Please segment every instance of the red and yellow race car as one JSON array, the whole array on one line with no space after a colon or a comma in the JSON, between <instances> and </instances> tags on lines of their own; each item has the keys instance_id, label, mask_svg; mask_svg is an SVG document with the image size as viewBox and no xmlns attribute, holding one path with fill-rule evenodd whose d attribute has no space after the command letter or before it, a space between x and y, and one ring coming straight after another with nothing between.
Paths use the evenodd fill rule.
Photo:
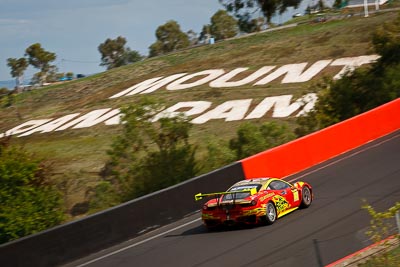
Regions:
<instances>
[{"instance_id":1,"label":"red and yellow race car","mask_svg":"<svg viewBox=\"0 0 400 267\"><path fill-rule=\"evenodd\" d=\"M254 179L244 180L236 183L225 192L211 193L204 194L200 193L195 195L195 200L199 200L205 197L211 197L212 199L205 203L202 209L202 219L205 226L211 228L224 225L247 224L272 224L277 219L299 208L306 208L311 205L313 198L313 193L311 185L305 182L298 182L291 184L283 180L275 178L258 178Z\"/></svg>"}]
</instances>

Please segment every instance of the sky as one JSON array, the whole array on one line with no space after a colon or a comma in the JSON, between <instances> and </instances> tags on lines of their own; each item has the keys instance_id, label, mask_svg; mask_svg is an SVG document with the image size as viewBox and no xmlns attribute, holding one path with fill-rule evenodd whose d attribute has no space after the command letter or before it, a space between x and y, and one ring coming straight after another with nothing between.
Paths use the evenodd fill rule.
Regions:
<instances>
[{"instance_id":1,"label":"sky","mask_svg":"<svg viewBox=\"0 0 400 267\"><path fill-rule=\"evenodd\" d=\"M158 27L170 20L176 20L184 32L191 30L200 34L203 25L210 24L210 18L223 6L216 0L182 0L154 1L132 0L70 0L66 1L56 0L0 0L0 81L11 80L10 69L7 65L7 58L19 58L24 56L25 49L35 43L40 43L45 50L57 54L57 59L54 63L58 68L59 72L70 72L86 75L105 71L105 67L99 66L101 57L97 47L108 38L114 39L121 35L127 39L126 46L144 55L148 55L150 45L156 41L155 32ZM29 79L39 70L29 67L25 73L25 79Z\"/></svg>"}]
</instances>

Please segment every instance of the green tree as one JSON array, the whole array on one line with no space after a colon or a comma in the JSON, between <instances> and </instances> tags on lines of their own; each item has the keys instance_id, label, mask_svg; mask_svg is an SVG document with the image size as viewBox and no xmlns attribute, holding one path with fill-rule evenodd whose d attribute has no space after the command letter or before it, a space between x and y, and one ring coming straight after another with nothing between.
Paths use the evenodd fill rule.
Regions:
<instances>
[{"instance_id":1,"label":"green tree","mask_svg":"<svg viewBox=\"0 0 400 267\"><path fill-rule=\"evenodd\" d=\"M207 152L206 152L204 157L201 161L201 172L206 173L217 169L227 165L235 161L236 159L236 155L234 151L230 149L228 144L227 144L226 140L218 140L214 138L210 138L206 144L206 148Z\"/></svg>"},{"instance_id":2,"label":"green tree","mask_svg":"<svg viewBox=\"0 0 400 267\"><path fill-rule=\"evenodd\" d=\"M152 57L165 54L171 52L181 49L189 47L190 43L189 38L185 33L181 31L180 26L176 21L171 20L166 23L158 27L156 31L156 35L157 41L148 48L150 49L149 56Z\"/></svg>"},{"instance_id":3,"label":"green tree","mask_svg":"<svg viewBox=\"0 0 400 267\"><path fill-rule=\"evenodd\" d=\"M393 220L396 215L396 213L400 211L400 202L395 203L395 205L391 207L386 211L378 212L370 205L365 201L362 208L367 211L371 218L370 222L370 226L366 234L368 235L372 242L377 243L384 240L393 234L393 229L396 227L393 224ZM365 266L387 267L396 266L400 266L400 258L398 255L394 255L389 251L391 250L387 250L382 253L374 256L367 262ZM387 239L382 245L390 249L390 244ZM400 235L396 233L395 238L399 239Z\"/></svg>"},{"instance_id":4,"label":"green tree","mask_svg":"<svg viewBox=\"0 0 400 267\"><path fill-rule=\"evenodd\" d=\"M46 75L45 81L50 83L55 82L59 81L58 80L57 75L58 77L58 71L57 67L53 65L53 66L50 67ZM39 77L40 79L40 76Z\"/></svg>"},{"instance_id":5,"label":"green tree","mask_svg":"<svg viewBox=\"0 0 400 267\"><path fill-rule=\"evenodd\" d=\"M9 89L5 88L0 88L0 107L8 107L12 106L15 100L15 95L16 91L15 90L11 91Z\"/></svg>"},{"instance_id":6,"label":"green tree","mask_svg":"<svg viewBox=\"0 0 400 267\"><path fill-rule=\"evenodd\" d=\"M325 4L323 0L319 0L317 4L317 6L319 11L323 11L325 8Z\"/></svg>"},{"instance_id":7,"label":"green tree","mask_svg":"<svg viewBox=\"0 0 400 267\"><path fill-rule=\"evenodd\" d=\"M318 92L318 100L313 110L304 117L300 117L298 120L299 127L295 130L299 136L307 134L316 130L321 129L364 112L395 99L400 97L400 16L393 22L383 24L373 35L373 42L376 52L382 56L373 64L368 68L360 68L350 73L348 73L338 80L327 79L316 88Z\"/></svg>"},{"instance_id":8,"label":"green tree","mask_svg":"<svg viewBox=\"0 0 400 267\"><path fill-rule=\"evenodd\" d=\"M202 31L201 31L199 36L199 40L203 42L207 42L211 36L211 25L207 24L208 25L203 25Z\"/></svg>"},{"instance_id":9,"label":"green tree","mask_svg":"<svg viewBox=\"0 0 400 267\"><path fill-rule=\"evenodd\" d=\"M199 42L199 37L197 33L192 30L190 30L186 33L187 35L189 40L190 46L194 46L198 44Z\"/></svg>"},{"instance_id":10,"label":"green tree","mask_svg":"<svg viewBox=\"0 0 400 267\"><path fill-rule=\"evenodd\" d=\"M0 146L0 243L4 243L15 239L41 231L58 224L63 221L64 215L62 208L61 197L57 190L53 186L46 178L46 172L47 168L43 162L37 159L19 147L12 147L3 139Z\"/></svg>"},{"instance_id":11,"label":"green tree","mask_svg":"<svg viewBox=\"0 0 400 267\"><path fill-rule=\"evenodd\" d=\"M245 31L252 28L249 24L254 24L253 15L259 10L267 20L268 23L270 23L273 16L278 12L281 14L285 12L288 7L292 7L296 8L300 4L301 0L218 0L226 9L229 13L233 13L236 18L238 19L240 28L241 30Z\"/></svg>"},{"instance_id":12,"label":"green tree","mask_svg":"<svg viewBox=\"0 0 400 267\"><path fill-rule=\"evenodd\" d=\"M242 159L253 155L268 149L274 147L292 140L296 137L290 130L286 124L279 124L276 122L267 122L258 127L258 126L249 122L247 122L240 125L239 129L237 131L237 135L235 138L231 139L229 145L231 150L235 151L236 159Z\"/></svg>"},{"instance_id":13,"label":"green tree","mask_svg":"<svg viewBox=\"0 0 400 267\"><path fill-rule=\"evenodd\" d=\"M16 87L19 88L23 82L23 77L24 73L28 66L28 61L24 58L18 58L20 59L12 58L8 58L7 61L7 65L11 68L11 72L9 73L13 76L12 77L16 79Z\"/></svg>"},{"instance_id":14,"label":"green tree","mask_svg":"<svg viewBox=\"0 0 400 267\"><path fill-rule=\"evenodd\" d=\"M347 1L345 0L335 0L333 6L334 8L339 9L344 7L347 3Z\"/></svg>"},{"instance_id":15,"label":"green tree","mask_svg":"<svg viewBox=\"0 0 400 267\"><path fill-rule=\"evenodd\" d=\"M0 97L2 97L8 95L10 91L8 89L4 87L0 88Z\"/></svg>"},{"instance_id":16,"label":"green tree","mask_svg":"<svg viewBox=\"0 0 400 267\"><path fill-rule=\"evenodd\" d=\"M114 68L122 66L142 60L144 58L136 51L132 50L128 47L125 46L127 42L125 38L120 36L115 39L109 39L111 38L106 39L104 43L101 43L98 47L99 52L101 53L101 62L100 66L106 66L108 70Z\"/></svg>"},{"instance_id":17,"label":"green tree","mask_svg":"<svg viewBox=\"0 0 400 267\"><path fill-rule=\"evenodd\" d=\"M38 74L39 79L39 83L42 84L46 81L49 72L54 72L55 66L51 65L50 63L54 61L56 58L56 54L45 50L42 48L41 44L37 43L35 43L28 47L25 51L25 56L28 56L28 60L29 64L41 71Z\"/></svg>"},{"instance_id":18,"label":"green tree","mask_svg":"<svg viewBox=\"0 0 400 267\"><path fill-rule=\"evenodd\" d=\"M151 99L143 98L140 103L122 108L124 132L113 141L112 148L108 152L110 159L103 171L104 180L94 191L91 207L104 208L108 201L113 203L126 201L155 191L194 177L198 172L197 164L195 158L196 147L189 143L189 132L192 126L186 117L161 118L156 122L152 122L153 115L160 109L160 105ZM104 197L105 192L109 195Z\"/></svg>"},{"instance_id":19,"label":"green tree","mask_svg":"<svg viewBox=\"0 0 400 267\"><path fill-rule=\"evenodd\" d=\"M370 227L366 234L370 237L373 242L378 242L388 237L392 234L391 230L394 226L391 221L387 219L395 218L396 213L400 211L400 202L398 202L393 206L387 210L382 212L378 212L370 205L365 201L362 208L367 211L371 218L370 223Z\"/></svg>"},{"instance_id":20,"label":"green tree","mask_svg":"<svg viewBox=\"0 0 400 267\"><path fill-rule=\"evenodd\" d=\"M123 201L123 198L118 191L116 187L116 184L109 180L101 180L94 188L90 188L87 193L87 196L89 200L89 212L94 213L100 211L109 207L115 206L119 204Z\"/></svg>"},{"instance_id":21,"label":"green tree","mask_svg":"<svg viewBox=\"0 0 400 267\"><path fill-rule=\"evenodd\" d=\"M219 140L214 138L210 138L206 145L206 152L201 161L201 171L204 173L214 170L227 165L233 162L253 155L279 145L293 140L295 136L286 124L282 124L275 122L269 122L259 125L247 122L240 125L236 133L236 136L228 141L224 140Z\"/></svg>"},{"instance_id":22,"label":"green tree","mask_svg":"<svg viewBox=\"0 0 400 267\"><path fill-rule=\"evenodd\" d=\"M140 61L144 58L138 51L134 50L132 50L128 47L127 47L124 54L123 55L122 59L123 65L125 65Z\"/></svg>"},{"instance_id":23,"label":"green tree","mask_svg":"<svg viewBox=\"0 0 400 267\"><path fill-rule=\"evenodd\" d=\"M305 14L306 14L310 16L311 16L311 13L312 9L310 5L308 5L305 10Z\"/></svg>"},{"instance_id":24,"label":"green tree","mask_svg":"<svg viewBox=\"0 0 400 267\"><path fill-rule=\"evenodd\" d=\"M171 118L161 118L157 127L157 133L152 129L147 133L151 137L151 141L155 143L157 148L147 152L140 162L139 174L136 174L137 169L130 169L130 175L137 175L133 181L133 186L132 197L138 197L167 187L189 179L195 177L198 171L195 156L196 148L189 143L189 131L192 125L188 120L182 117L175 117Z\"/></svg>"},{"instance_id":25,"label":"green tree","mask_svg":"<svg viewBox=\"0 0 400 267\"><path fill-rule=\"evenodd\" d=\"M72 72L68 72L65 74L65 78L66 77L69 79L73 79L74 75L74 73Z\"/></svg>"},{"instance_id":26,"label":"green tree","mask_svg":"<svg viewBox=\"0 0 400 267\"><path fill-rule=\"evenodd\" d=\"M373 44L376 51L382 57L378 60L377 65L379 71L383 71L385 67L398 65L400 62L400 15L393 21L385 23L374 32L372 39Z\"/></svg>"},{"instance_id":27,"label":"green tree","mask_svg":"<svg viewBox=\"0 0 400 267\"><path fill-rule=\"evenodd\" d=\"M237 21L224 10L218 10L211 18L211 24L210 28L211 34L212 35L217 39L215 40L221 40L233 37L238 33L238 30Z\"/></svg>"}]
</instances>

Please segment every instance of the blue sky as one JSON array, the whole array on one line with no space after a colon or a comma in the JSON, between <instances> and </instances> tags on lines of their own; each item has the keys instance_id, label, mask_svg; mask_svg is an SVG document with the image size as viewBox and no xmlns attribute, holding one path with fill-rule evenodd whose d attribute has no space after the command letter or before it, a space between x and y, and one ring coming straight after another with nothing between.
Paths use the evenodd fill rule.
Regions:
<instances>
[{"instance_id":1,"label":"blue sky","mask_svg":"<svg viewBox=\"0 0 400 267\"><path fill-rule=\"evenodd\" d=\"M104 71L105 67L100 67L100 54L97 49L98 45L107 39L122 36L127 39L127 46L139 52L144 55L148 55L148 47L156 41L155 34L157 27L164 24L171 19L177 21L185 32L191 29L198 33L201 31L203 25L210 23L211 16L222 7L217 0L180 0L158 1L124 0L70 0L66 1L52 0L0 0L0 80L8 80L12 79L6 59L11 57L16 58L22 57L26 48L35 43L41 43L44 49L56 53L57 57L55 63L61 72L71 71L77 73L89 74ZM24 77L29 79L37 70L29 68Z\"/></svg>"},{"instance_id":2,"label":"blue sky","mask_svg":"<svg viewBox=\"0 0 400 267\"><path fill-rule=\"evenodd\" d=\"M122 36L127 39L127 46L134 50L138 51L143 55L147 55L149 46L156 41L155 34L157 27L164 24L169 20L174 20L178 22L184 32L191 30L199 33L204 25L210 23L211 16L222 7L217 0L179 0L157 1L127 0L70 0L66 1L54 0L0 0L0 80L11 80L10 70L7 64L7 58L19 58L23 56L26 48L35 43L41 43L43 48L48 51L56 53L57 57L55 63L60 72L68 72L88 74L104 71L105 67L100 67L100 54L97 49L98 45L107 39ZM30 67L25 74L25 79L30 79L37 70Z\"/></svg>"}]
</instances>

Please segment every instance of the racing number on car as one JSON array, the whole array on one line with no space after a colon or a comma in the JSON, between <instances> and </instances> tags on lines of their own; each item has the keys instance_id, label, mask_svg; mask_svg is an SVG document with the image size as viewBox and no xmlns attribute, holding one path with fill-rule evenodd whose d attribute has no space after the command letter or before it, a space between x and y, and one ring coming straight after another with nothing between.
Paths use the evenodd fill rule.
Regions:
<instances>
[{"instance_id":1,"label":"racing number on car","mask_svg":"<svg viewBox=\"0 0 400 267\"><path fill-rule=\"evenodd\" d=\"M292 191L293 195L293 201L295 202L299 201L299 191L297 189L293 189Z\"/></svg>"}]
</instances>

